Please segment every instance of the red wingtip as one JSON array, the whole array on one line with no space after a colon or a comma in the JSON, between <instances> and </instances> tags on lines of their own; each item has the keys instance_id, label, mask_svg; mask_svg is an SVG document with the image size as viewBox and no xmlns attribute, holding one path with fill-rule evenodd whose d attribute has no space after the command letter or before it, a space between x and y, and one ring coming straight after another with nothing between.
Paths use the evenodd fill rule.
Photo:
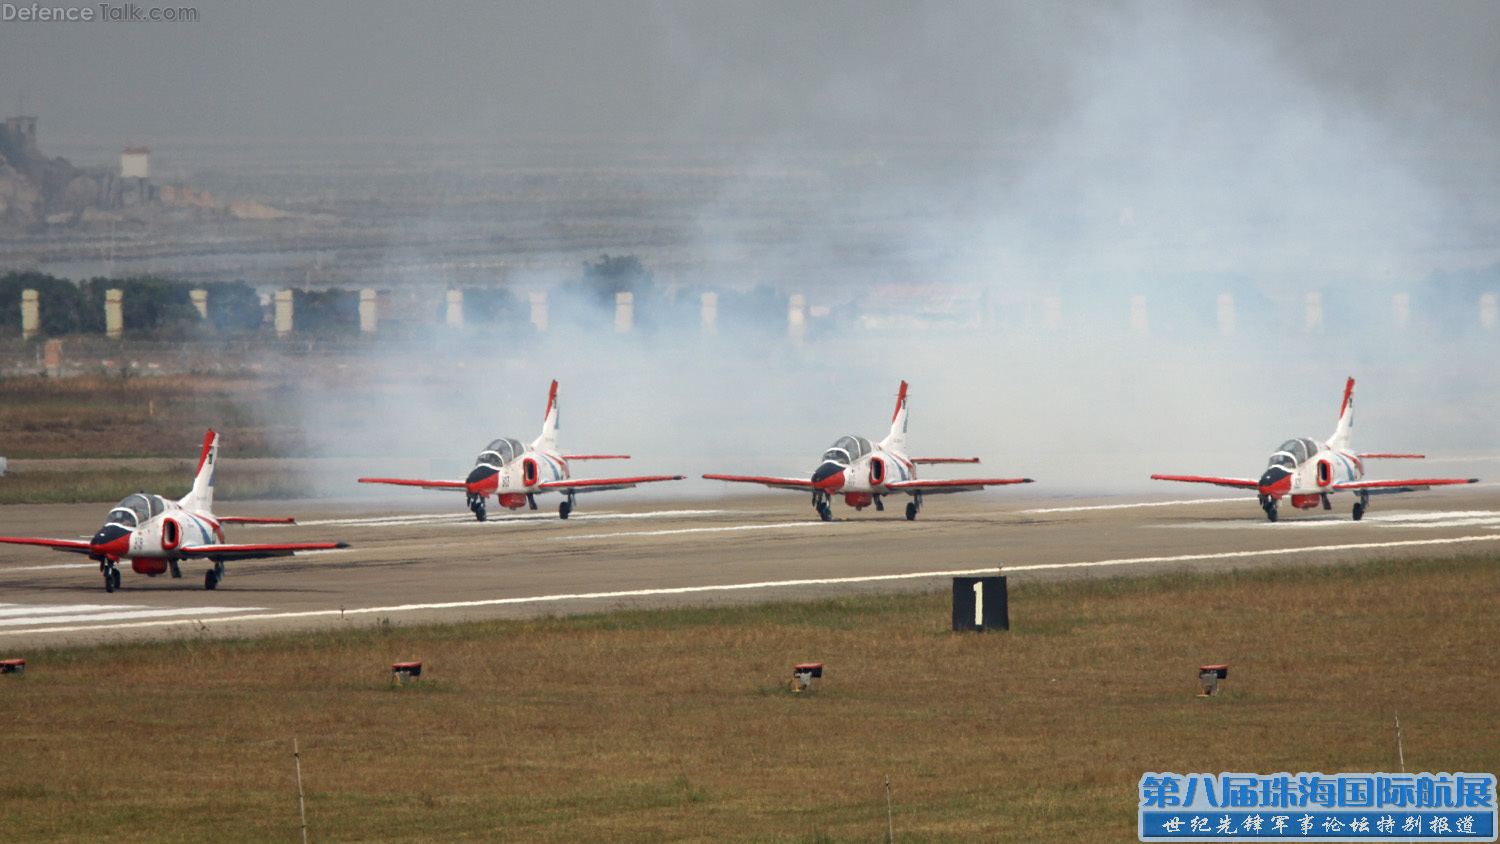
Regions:
<instances>
[{"instance_id":1,"label":"red wingtip","mask_svg":"<svg viewBox=\"0 0 1500 844\"><path fill-rule=\"evenodd\" d=\"M201 472L205 462L207 459L214 440L216 436L216 432L211 429L207 431L200 456L200 460L195 475Z\"/></svg>"},{"instance_id":2,"label":"red wingtip","mask_svg":"<svg viewBox=\"0 0 1500 844\"><path fill-rule=\"evenodd\" d=\"M903 380L900 384L897 401L893 415L892 423L894 424L906 399L908 384Z\"/></svg>"}]
</instances>

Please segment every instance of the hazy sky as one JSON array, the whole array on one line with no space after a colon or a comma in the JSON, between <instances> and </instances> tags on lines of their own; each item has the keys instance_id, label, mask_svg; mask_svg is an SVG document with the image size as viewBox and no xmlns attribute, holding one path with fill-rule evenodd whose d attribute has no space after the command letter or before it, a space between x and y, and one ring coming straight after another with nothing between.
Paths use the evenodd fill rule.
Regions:
<instances>
[{"instance_id":1,"label":"hazy sky","mask_svg":"<svg viewBox=\"0 0 1500 844\"><path fill-rule=\"evenodd\" d=\"M1147 60L1162 43L1204 40L1250 46L1291 76L1405 131L1483 136L1500 126L1500 5L1492 2L1191 4L1069 3L846 3L642 2L414 3L392 0L353 3L209 2L194 3L200 19L192 23L0 21L0 112L15 114L23 94L27 112L41 116L43 135L58 138L400 139L586 137L610 139L784 139L859 144L872 140L1013 138L1044 130L1087 96L1092 59L1131 32ZM1213 73L1214 55L1189 53L1181 74Z\"/></svg>"}]
</instances>

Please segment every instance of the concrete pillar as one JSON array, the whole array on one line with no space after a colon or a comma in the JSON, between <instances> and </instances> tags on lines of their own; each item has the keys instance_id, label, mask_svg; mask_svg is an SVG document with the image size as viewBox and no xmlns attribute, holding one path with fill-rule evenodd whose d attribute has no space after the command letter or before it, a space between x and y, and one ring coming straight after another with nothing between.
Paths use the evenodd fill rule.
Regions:
<instances>
[{"instance_id":1,"label":"concrete pillar","mask_svg":"<svg viewBox=\"0 0 1500 844\"><path fill-rule=\"evenodd\" d=\"M544 290L529 293L530 308L531 312L530 320L537 332L545 332L548 328L548 315L547 294Z\"/></svg>"},{"instance_id":2,"label":"concrete pillar","mask_svg":"<svg viewBox=\"0 0 1500 844\"><path fill-rule=\"evenodd\" d=\"M61 362L62 356L61 349L62 341L58 339L51 339L45 343L45 361L46 371L49 377L58 377L61 373Z\"/></svg>"},{"instance_id":3,"label":"concrete pillar","mask_svg":"<svg viewBox=\"0 0 1500 844\"><path fill-rule=\"evenodd\" d=\"M379 315L377 290L372 289L361 289L360 294L359 312L360 320L360 329L362 334L374 334L378 326Z\"/></svg>"},{"instance_id":4,"label":"concrete pillar","mask_svg":"<svg viewBox=\"0 0 1500 844\"><path fill-rule=\"evenodd\" d=\"M1043 325L1045 329L1054 330L1060 328L1062 323L1060 298L1055 296L1046 296L1043 300Z\"/></svg>"},{"instance_id":5,"label":"concrete pillar","mask_svg":"<svg viewBox=\"0 0 1500 844\"><path fill-rule=\"evenodd\" d=\"M794 344L801 344L805 336L806 322L806 299L805 294L791 294L789 299L788 320L788 334Z\"/></svg>"},{"instance_id":6,"label":"concrete pillar","mask_svg":"<svg viewBox=\"0 0 1500 844\"><path fill-rule=\"evenodd\" d=\"M1495 293L1485 293L1480 296L1480 322L1484 330L1491 331L1495 330L1500 319L1500 305L1497 305L1497 297Z\"/></svg>"},{"instance_id":7,"label":"concrete pillar","mask_svg":"<svg viewBox=\"0 0 1500 844\"><path fill-rule=\"evenodd\" d=\"M292 290L286 289L276 291L274 300L275 306L275 326L278 337L284 337L291 333L294 327L294 315L293 310L294 294Z\"/></svg>"},{"instance_id":8,"label":"concrete pillar","mask_svg":"<svg viewBox=\"0 0 1500 844\"><path fill-rule=\"evenodd\" d=\"M21 307L22 340L32 340L39 332L39 295L37 290L28 289L22 291Z\"/></svg>"},{"instance_id":9,"label":"concrete pillar","mask_svg":"<svg viewBox=\"0 0 1500 844\"><path fill-rule=\"evenodd\" d=\"M1130 305L1130 329L1132 334L1146 334L1149 330L1147 300L1144 295L1136 295L1131 298Z\"/></svg>"},{"instance_id":10,"label":"concrete pillar","mask_svg":"<svg viewBox=\"0 0 1500 844\"><path fill-rule=\"evenodd\" d=\"M446 325L455 328L460 328L464 326L463 303L463 290L448 290L446 296Z\"/></svg>"},{"instance_id":11,"label":"concrete pillar","mask_svg":"<svg viewBox=\"0 0 1500 844\"><path fill-rule=\"evenodd\" d=\"M633 327L633 293L626 291L616 293L615 329L617 333L629 333Z\"/></svg>"},{"instance_id":12,"label":"concrete pillar","mask_svg":"<svg viewBox=\"0 0 1500 844\"><path fill-rule=\"evenodd\" d=\"M190 291L190 295L192 303L195 308L199 313L201 318L206 320L208 317L208 292L204 289L195 289Z\"/></svg>"},{"instance_id":13,"label":"concrete pillar","mask_svg":"<svg viewBox=\"0 0 1500 844\"><path fill-rule=\"evenodd\" d=\"M123 334L123 291L119 289L110 289L106 291L105 304L106 336L110 339L120 339Z\"/></svg>"},{"instance_id":14,"label":"concrete pillar","mask_svg":"<svg viewBox=\"0 0 1500 844\"><path fill-rule=\"evenodd\" d=\"M1305 322L1306 330L1310 332L1320 332L1323 328L1323 300L1320 292L1308 292L1305 297L1306 313Z\"/></svg>"},{"instance_id":15,"label":"concrete pillar","mask_svg":"<svg viewBox=\"0 0 1500 844\"><path fill-rule=\"evenodd\" d=\"M1219 333L1225 336L1230 336L1235 333L1236 323L1236 314L1233 295L1227 292L1219 294L1217 301L1217 317Z\"/></svg>"},{"instance_id":16,"label":"concrete pillar","mask_svg":"<svg viewBox=\"0 0 1500 844\"><path fill-rule=\"evenodd\" d=\"M716 334L718 303L718 297L716 292L706 292L701 295L701 326L704 334Z\"/></svg>"},{"instance_id":17,"label":"concrete pillar","mask_svg":"<svg viewBox=\"0 0 1500 844\"><path fill-rule=\"evenodd\" d=\"M1409 293L1397 293L1392 296L1393 317L1394 327L1399 331L1404 331L1409 327L1411 314L1410 297Z\"/></svg>"}]
</instances>

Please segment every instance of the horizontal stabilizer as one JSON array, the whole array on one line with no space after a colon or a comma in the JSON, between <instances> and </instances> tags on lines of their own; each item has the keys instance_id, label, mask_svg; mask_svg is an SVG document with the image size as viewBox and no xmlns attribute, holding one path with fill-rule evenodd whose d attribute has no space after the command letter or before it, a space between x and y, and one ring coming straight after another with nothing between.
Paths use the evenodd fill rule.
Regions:
<instances>
[{"instance_id":1,"label":"horizontal stabilizer","mask_svg":"<svg viewBox=\"0 0 1500 844\"><path fill-rule=\"evenodd\" d=\"M742 476L711 474L701 476L706 479L742 483L752 483L774 488L800 490L808 490L813 488L812 480L805 478L786 478L755 476Z\"/></svg>"},{"instance_id":2,"label":"horizontal stabilizer","mask_svg":"<svg viewBox=\"0 0 1500 844\"><path fill-rule=\"evenodd\" d=\"M1259 489L1259 481L1252 479L1224 478L1216 477L1166 475L1152 474L1151 479L1182 482L1211 484L1228 487Z\"/></svg>"}]
</instances>

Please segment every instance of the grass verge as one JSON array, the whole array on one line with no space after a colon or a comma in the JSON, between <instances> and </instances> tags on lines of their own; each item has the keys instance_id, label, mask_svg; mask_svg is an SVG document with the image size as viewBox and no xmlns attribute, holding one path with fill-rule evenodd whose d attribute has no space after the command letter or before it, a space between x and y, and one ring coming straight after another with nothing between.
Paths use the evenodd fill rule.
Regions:
<instances>
[{"instance_id":1,"label":"grass verge","mask_svg":"<svg viewBox=\"0 0 1500 844\"><path fill-rule=\"evenodd\" d=\"M0 678L7 763L0 770L0 841L295 841L299 832L291 741L300 741L310 841L884 841L884 776L890 776L898 842L1134 841L1136 784L1142 772L1391 771L1397 767L1393 713L1401 712L1407 771L1500 770L1494 702L1500 681L1485 663L1499 634L1497 556L1452 559L1012 585L1009 633L952 634L946 593L650 612L622 611L584 617L410 628L380 623L320 634L235 641L197 639L32 653L25 676ZM793 663L825 661L825 686L815 695L792 696L783 689ZM1221 662L1232 666L1223 697L1195 698L1196 665ZM424 682L403 688L388 684L391 661L422 659Z\"/></svg>"}]
</instances>

